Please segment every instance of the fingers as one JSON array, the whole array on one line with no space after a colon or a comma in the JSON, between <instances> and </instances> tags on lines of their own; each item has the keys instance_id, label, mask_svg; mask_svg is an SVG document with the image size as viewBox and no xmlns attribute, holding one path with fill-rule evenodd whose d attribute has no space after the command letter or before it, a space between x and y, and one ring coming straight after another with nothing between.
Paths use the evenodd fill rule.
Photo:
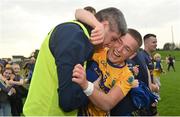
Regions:
<instances>
[{"instance_id":1,"label":"fingers","mask_svg":"<svg viewBox=\"0 0 180 117\"><path fill-rule=\"evenodd\" d=\"M91 36L90 39L94 41L97 40L104 40L104 36L102 35L98 35L94 36Z\"/></svg>"},{"instance_id":2,"label":"fingers","mask_svg":"<svg viewBox=\"0 0 180 117\"><path fill-rule=\"evenodd\" d=\"M81 77L82 73L83 75L84 69L82 66L83 65L78 64L76 65L75 66L73 70L73 77L79 77L77 78Z\"/></svg>"},{"instance_id":3,"label":"fingers","mask_svg":"<svg viewBox=\"0 0 180 117\"><path fill-rule=\"evenodd\" d=\"M104 39L104 36L102 35L98 35L100 36L96 36L92 37L91 35L90 40L93 45L97 45L103 43Z\"/></svg>"},{"instance_id":4,"label":"fingers","mask_svg":"<svg viewBox=\"0 0 180 117\"><path fill-rule=\"evenodd\" d=\"M72 81L78 84L80 84L80 80L78 78L74 78L73 76Z\"/></svg>"},{"instance_id":5,"label":"fingers","mask_svg":"<svg viewBox=\"0 0 180 117\"><path fill-rule=\"evenodd\" d=\"M76 65L75 66L73 70L72 79L73 83L74 82L81 86L82 89L86 89L87 87L86 73L82 65L78 64Z\"/></svg>"},{"instance_id":6,"label":"fingers","mask_svg":"<svg viewBox=\"0 0 180 117\"><path fill-rule=\"evenodd\" d=\"M103 43L103 40L92 41L91 39L91 43L94 45L98 45Z\"/></svg>"},{"instance_id":7,"label":"fingers","mask_svg":"<svg viewBox=\"0 0 180 117\"><path fill-rule=\"evenodd\" d=\"M139 83L137 79L135 79L132 84L133 89L134 88L139 86Z\"/></svg>"},{"instance_id":8,"label":"fingers","mask_svg":"<svg viewBox=\"0 0 180 117\"><path fill-rule=\"evenodd\" d=\"M80 64L78 64L74 66L73 73L75 72L79 72L84 70L83 66Z\"/></svg>"},{"instance_id":9,"label":"fingers","mask_svg":"<svg viewBox=\"0 0 180 117\"><path fill-rule=\"evenodd\" d=\"M91 31L91 36L93 37L98 36L103 34L103 32L95 29Z\"/></svg>"},{"instance_id":10,"label":"fingers","mask_svg":"<svg viewBox=\"0 0 180 117\"><path fill-rule=\"evenodd\" d=\"M97 45L103 43L104 39L104 30L96 28L95 29L91 31L91 35L90 39L92 44Z\"/></svg>"},{"instance_id":11,"label":"fingers","mask_svg":"<svg viewBox=\"0 0 180 117\"><path fill-rule=\"evenodd\" d=\"M84 69L82 65L81 64L77 64L74 66L73 73L74 71L83 70Z\"/></svg>"},{"instance_id":12,"label":"fingers","mask_svg":"<svg viewBox=\"0 0 180 117\"><path fill-rule=\"evenodd\" d=\"M103 30L95 29L91 31L91 37L102 36L104 37L104 31Z\"/></svg>"}]
</instances>

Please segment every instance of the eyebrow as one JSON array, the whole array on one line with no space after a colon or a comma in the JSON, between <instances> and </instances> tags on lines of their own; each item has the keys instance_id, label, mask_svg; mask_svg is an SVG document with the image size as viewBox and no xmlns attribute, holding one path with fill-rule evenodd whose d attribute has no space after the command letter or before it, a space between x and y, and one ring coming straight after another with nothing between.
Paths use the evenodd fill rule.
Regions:
<instances>
[{"instance_id":1,"label":"eyebrow","mask_svg":"<svg viewBox=\"0 0 180 117\"><path fill-rule=\"evenodd\" d=\"M122 40L124 39L122 38L119 39L123 42L124 47L128 48L131 52L132 51L134 50L132 49L127 45L124 45L124 42Z\"/></svg>"}]
</instances>

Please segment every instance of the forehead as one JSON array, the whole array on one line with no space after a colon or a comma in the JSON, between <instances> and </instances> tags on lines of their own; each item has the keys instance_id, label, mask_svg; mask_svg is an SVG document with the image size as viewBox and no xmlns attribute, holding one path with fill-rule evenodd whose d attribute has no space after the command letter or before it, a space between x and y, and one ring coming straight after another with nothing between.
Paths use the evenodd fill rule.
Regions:
<instances>
[{"instance_id":1,"label":"forehead","mask_svg":"<svg viewBox=\"0 0 180 117\"><path fill-rule=\"evenodd\" d=\"M138 42L133 38L135 37L133 37L129 34L128 33L124 36L122 36L122 40L125 46L126 46L132 49L133 50L137 48L138 46Z\"/></svg>"},{"instance_id":2,"label":"forehead","mask_svg":"<svg viewBox=\"0 0 180 117\"><path fill-rule=\"evenodd\" d=\"M121 32L118 30L117 26L114 26L110 25L110 23L111 22L107 21L108 23L109 24L104 27L109 31L107 32L113 35L116 35L121 36ZM105 25L105 24L104 23L104 25Z\"/></svg>"},{"instance_id":3,"label":"forehead","mask_svg":"<svg viewBox=\"0 0 180 117\"><path fill-rule=\"evenodd\" d=\"M13 65L14 68L18 68L21 67L17 64Z\"/></svg>"},{"instance_id":4,"label":"forehead","mask_svg":"<svg viewBox=\"0 0 180 117\"><path fill-rule=\"evenodd\" d=\"M157 41L156 37L151 36L151 38L150 36L147 40L147 42L157 42Z\"/></svg>"},{"instance_id":5,"label":"forehead","mask_svg":"<svg viewBox=\"0 0 180 117\"><path fill-rule=\"evenodd\" d=\"M112 38L117 38L121 37L121 34L113 31L110 31L110 32L109 36L110 34Z\"/></svg>"},{"instance_id":6,"label":"forehead","mask_svg":"<svg viewBox=\"0 0 180 117\"><path fill-rule=\"evenodd\" d=\"M12 70L8 69L6 69L5 72L12 72Z\"/></svg>"}]
</instances>

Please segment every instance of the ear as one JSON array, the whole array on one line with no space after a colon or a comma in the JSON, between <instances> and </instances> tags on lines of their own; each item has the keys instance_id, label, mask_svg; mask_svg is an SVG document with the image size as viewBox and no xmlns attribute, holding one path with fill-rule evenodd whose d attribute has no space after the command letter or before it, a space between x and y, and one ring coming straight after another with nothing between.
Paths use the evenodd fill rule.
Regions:
<instances>
[{"instance_id":1,"label":"ear","mask_svg":"<svg viewBox=\"0 0 180 117\"><path fill-rule=\"evenodd\" d=\"M100 23L102 23L105 29L109 30L109 22L107 21L103 21Z\"/></svg>"},{"instance_id":2,"label":"ear","mask_svg":"<svg viewBox=\"0 0 180 117\"><path fill-rule=\"evenodd\" d=\"M103 27L109 26L109 22L107 21L102 21L101 23L105 26Z\"/></svg>"}]
</instances>

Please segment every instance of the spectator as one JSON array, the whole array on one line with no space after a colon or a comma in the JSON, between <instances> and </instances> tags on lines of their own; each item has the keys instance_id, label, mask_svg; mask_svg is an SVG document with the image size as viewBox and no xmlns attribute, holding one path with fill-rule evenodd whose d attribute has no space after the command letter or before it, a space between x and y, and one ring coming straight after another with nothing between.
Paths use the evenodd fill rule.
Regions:
<instances>
[{"instance_id":1,"label":"spectator","mask_svg":"<svg viewBox=\"0 0 180 117\"><path fill-rule=\"evenodd\" d=\"M10 96L11 112L13 116L20 116L20 115L22 112L23 105L22 98L26 96L27 95L27 91L23 86L24 82L22 77L21 76L19 72L20 72L20 68L19 64L14 63L12 66L12 67L14 71L14 76L13 74L10 80L9 79L9 83L14 89L15 87L16 93L17 94L15 94L11 96Z\"/></svg>"},{"instance_id":2,"label":"spectator","mask_svg":"<svg viewBox=\"0 0 180 117\"><path fill-rule=\"evenodd\" d=\"M161 84L160 79L160 75L163 71L163 67L161 63L161 55L158 53L156 53L153 58L154 58L154 67L153 74L154 78L153 76L154 80L154 81L159 87L159 89L157 93L154 94L157 96L158 96L158 100L160 100L160 90Z\"/></svg>"},{"instance_id":3,"label":"spectator","mask_svg":"<svg viewBox=\"0 0 180 117\"><path fill-rule=\"evenodd\" d=\"M154 68L154 64L152 60L152 54L155 50L156 51L157 44L157 40L156 35L152 34L146 34L143 39L144 39L144 50L140 52L144 58L146 65L148 69L148 81L149 85L148 85L152 92L156 92L156 94L159 90L159 89L158 85L154 82L153 73ZM157 114L157 105L155 106L153 106L148 110L150 115L152 116Z\"/></svg>"},{"instance_id":4,"label":"spectator","mask_svg":"<svg viewBox=\"0 0 180 117\"><path fill-rule=\"evenodd\" d=\"M169 54L168 61L169 61L168 64L168 69L167 69L169 72L170 68L171 67L172 67L175 73L175 69L174 65L175 61L173 57L170 55Z\"/></svg>"},{"instance_id":5,"label":"spectator","mask_svg":"<svg viewBox=\"0 0 180 117\"><path fill-rule=\"evenodd\" d=\"M1 83L0 81L0 83L3 84L4 87L0 90L0 116L11 116L11 108L10 103L8 98L9 96L14 94L16 93L15 89L10 86L9 83L8 83L13 72L14 71L10 68L5 68L4 72L3 73L3 77L0 78Z\"/></svg>"},{"instance_id":6,"label":"spectator","mask_svg":"<svg viewBox=\"0 0 180 117\"><path fill-rule=\"evenodd\" d=\"M35 64L35 59L36 58L32 57L31 56L30 61L31 62L27 63L27 69L29 69L27 79L29 81L26 81L30 83L32 78L33 73Z\"/></svg>"}]
</instances>

